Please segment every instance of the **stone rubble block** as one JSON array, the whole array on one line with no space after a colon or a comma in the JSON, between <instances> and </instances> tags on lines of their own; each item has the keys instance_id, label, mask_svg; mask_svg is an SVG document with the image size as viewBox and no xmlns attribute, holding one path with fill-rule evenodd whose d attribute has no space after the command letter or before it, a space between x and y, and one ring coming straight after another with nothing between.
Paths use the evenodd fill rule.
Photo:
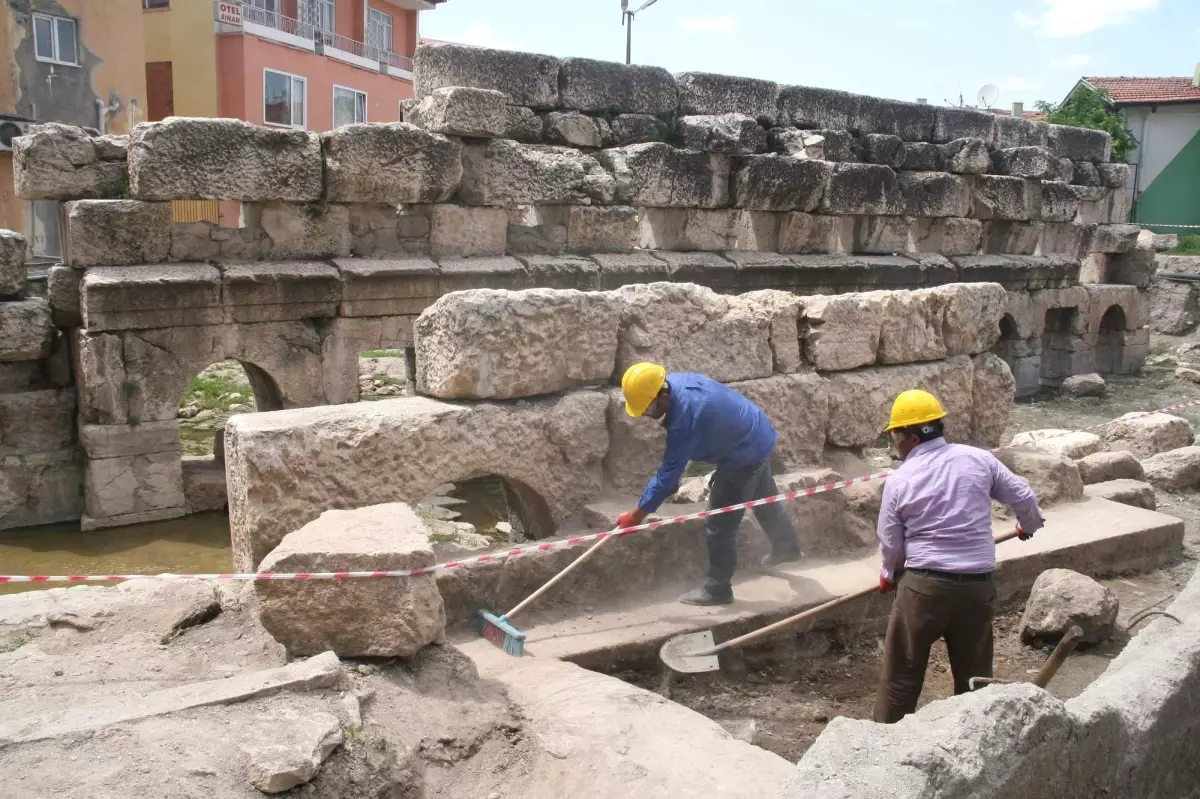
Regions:
<instances>
[{"instance_id":1,"label":"stone rubble block","mask_svg":"<svg viewBox=\"0 0 1200 799\"><path fill-rule=\"evenodd\" d=\"M543 122L543 141L548 144L588 149L597 149L603 146L606 137L601 127L603 120L593 118L576 111L567 112L551 112L545 115Z\"/></svg>"},{"instance_id":2,"label":"stone rubble block","mask_svg":"<svg viewBox=\"0 0 1200 799\"><path fill-rule=\"evenodd\" d=\"M1110 134L1103 131L1052 124L1049 127L1049 149L1057 157L1069 159L1076 162L1086 162L1099 163L1111 161L1112 142Z\"/></svg>"},{"instance_id":3,"label":"stone rubble block","mask_svg":"<svg viewBox=\"0 0 1200 799\"><path fill-rule=\"evenodd\" d=\"M66 203L68 232L67 264L75 267L136 265L165 262L170 254L171 244L171 204L163 202L143 202L131 200L82 200Z\"/></svg>"},{"instance_id":4,"label":"stone rubble block","mask_svg":"<svg viewBox=\"0 0 1200 799\"><path fill-rule=\"evenodd\" d=\"M975 446L991 449L1000 446L1003 434L1007 427L1015 395L1015 378L1008 364L996 354L988 352L973 356L973 397L971 417L971 434L967 442Z\"/></svg>"},{"instance_id":5,"label":"stone rubble block","mask_svg":"<svg viewBox=\"0 0 1200 799\"><path fill-rule=\"evenodd\" d=\"M508 120L506 95L494 90L464 87L443 87L433 91L422 99L416 112L420 119L420 127L437 134L481 138L503 137L506 132Z\"/></svg>"},{"instance_id":6,"label":"stone rubble block","mask_svg":"<svg viewBox=\"0 0 1200 799\"><path fill-rule=\"evenodd\" d=\"M256 583L259 619L267 631L293 656L312 655L331 650L342 657L413 657L423 646L444 641L446 618L442 599L432 574L415 577L371 580L294 582L261 581ZM427 526L408 504L394 502L347 510L327 510L296 531L289 534L262 560L258 570L274 572L376 571L406 570L432 565L435 560Z\"/></svg>"},{"instance_id":7,"label":"stone rubble block","mask_svg":"<svg viewBox=\"0 0 1200 799\"><path fill-rule=\"evenodd\" d=\"M1200 489L1200 446L1185 446L1179 448L1153 455L1141 461L1146 481L1163 491L1182 491Z\"/></svg>"},{"instance_id":8,"label":"stone rubble block","mask_svg":"<svg viewBox=\"0 0 1200 799\"><path fill-rule=\"evenodd\" d=\"M747 397L765 412L778 434L775 453L787 467L821 464L826 431L829 421L829 384L818 375L810 373L777 375L763 379L733 383L729 386Z\"/></svg>"},{"instance_id":9,"label":"stone rubble block","mask_svg":"<svg viewBox=\"0 0 1200 799\"><path fill-rule=\"evenodd\" d=\"M730 200L729 186L730 160L728 156L701 152L675 149L664 143L656 142L603 150L596 156L616 180L614 202L641 207L675 207L720 208L728 205Z\"/></svg>"},{"instance_id":10,"label":"stone rubble block","mask_svg":"<svg viewBox=\"0 0 1200 799\"><path fill-rule=\"evenodd\" d=\"M1078 459L1077 464L1084 484L1089 485L1116 480L1130 480L1139 481L1144 479L1143 467L1131 452L1119 450L1097 452Z\"/></svg>"},{"instance_id":11,"label":"stone rubble block","mask_svg":"<svg viewBox=\"0 0 1200 799\"><path fill-rule=\"evenodd\" d=\"M882 319L876 361L881 364L897 364L939 360L947 357L943 329L947 295L930 290L904 291L906 290L873 292L863 295L874 298L877 294L881 297Z\"/></svg>"},{"instance_id":12,"label":"stone rubble block","mask_svg":"<svg viewBox=\"0 0 1200 799\"><path fill-rule=\"evenodd\" d=\"M1124 189L1128 186L1132 173L1132 168L1129 164L1121 163L1099 163L1095 165L1103 186L1115 189Z\"/></svg>"},{"instance_id":13,"label":"stone rubble block","mask_svg":"<svg viewBox=\"0 0 1200 799\"><path fill-rule=\"evenodd\" d=\"M665 125L661 120L654 116L643 114L619 114L610 124L609 140L604 145L608 147L622 147L633 144L658 141L662 141L665 135Z\"/></svg>"},{"instance_id":14,"label":"stone rubble block","mask_svg":"<svg viewBox=\"0 0 1200 799\"><path fill-rule=\"evenodd\" d=\"M968 217L971 209L971 190L966 180L955 175L941 172L899 172L898 177L898 187L904 203L904 214L917 217Z\"/></svg>"},{"instance_id":15,"label":"stone rubble block","mask_svg":"<svg viewBox=\"0 0 1200 799\"><path fill-rule=\"evenodd\" d=\"M1077 188L1061 182L1051 181L1042 181L1040 185L1040 199L1041 219L1048 222L1069 223L1075 221L1079 214L1080 202L1080 193Z\"/></svg>"},{"instance_id":16,"label":"stone rubble block","mask_svg":"<svg viewBox=\"0 0 1200 799\"><path fill-rule=\"evenodd\" d=\"M991 158L986 144L981 139L967 138L961 138L941 145L941 154L946 171L958 174L977 174L981 175L987 172L991 166Z\"/></svg>"},{"instance_id":17,"label":"stone rubble block","mask_svg":"<svg viewBox=\"0 0 1200 799\"><path fill-rule=\"evenodd\" d=\"M153 454L163 452L180 452L180 428L178 419L140 422L136 425L101 425L79 423L79 441L88 458L99 459Z\"/></svg>"},{"instance_id":18,"label":"stone rubble block","mask_svg":"<svg viewBox=\"0 0 1200 799\"><path fill-rule=\"evenodd\" d=\"M1043 508L1062 502L1075 502L1083 498L1083 484L1079 470L1074 461L1060 455L1023 448L998 450L994 453L999 460L1014 473L1028 481Z\"/></svg>"},{"instance_id":19,"label":"stone rubble block","mask_svg":"<svg viewBox=\"0 0 1200 799\"><path fill-rule=\"evenodd\" d=\"M182 456L182 474L187 513L192 514L213 511L225 511L227 507L227 494L223 456L217 458L214 452L214 456ZM223 440L223 429L218 431L214 440L214 448L218 440Z\"/></svg>"},{"instance_id":20,"label":"stone rubble block","mask_svg":"<svg viewBox=\"0 0 1200 799\"><path fill-rule=\"evenodd\" d=\"M1005 149L1021 147L1036 147L1047 148L1049 144L1049 125L1044 122L1008 116L996 116L995 121L995 133L994 146L999 149Z\"/></svg>"},{"instance_id":21,"label":"stone rubble block","mask_svg":"<svg viewBox=\"0 0 1200 799\"><path fill-rule=\"evenodd\" d=\"M417 369L416 382L418 393L442 399L511 399L550 394L583 385L607 381L613 373L622 305L610 293L538 288L519 292L478 290L447 294L422 313L415 325Z\"/></svg>"},{"instance_id":22,"label":"stone rubble block","mask_svg":"<svg viewBox=\"0 0 1200 799\"><path fill-rule=\"evenodd\" d=\"M1055 429L1021 432L1013 438L1009 445L1062 456L1075 461L1097 453L1104 449L1105 443L1099 436L1092 433Z\"/></svg>"},{"instance_id":23,"label":"stone rubble block","mask_svg":"<svg viewBox=\"0 0 1200 799\"><path fill-rule=\"evenodd\" d=\"M1178 234L1159 234L1149 230L1142 230L1139 234L1138 243L1137 247L1158 252L1173 249L1179 246L1179 239Z\"/></svg>"},{"instance_id":24,"label":"stone rubble block","mask_svg":"<svg viewBox=\"0 0 1200 799\"><path fill-rule=\"evenodd\" d=\"M75 389L48 388L39 390L0 394L0 460L18 456L61 451L73 447L76 439L75 426Z\"/></svg>"},{"instance_id":25,"label":"stone rubble block","mask_svg":"<svg viewBox=\"0 0 1200 799\"><path fill-rule=\"evenodd\" d=\"M266 716L269 732L241 745L241 749L249 758L246 774L249 783L264 794L278 794L306 784L316 777L323 763L343 743L345 736L340 718L331 714L322 712L300 714L288 711L284 714L271 714Z\"/></svg>"},{"instance_id":26,"label":"stone rubble block","mask_svg":"<svg viewBox=\"0 0 1200 799\"><path fill-rule=\"evenodd\" d=\"M804 129L827 129L846 130L862 135L877 133L895 135L909 142L931 141L936 123L937 109L933 106L882 99L833 90L800 86L781 86L778 93L779 122Z\"/></svg>"},{"instance_id":27,"label":"stone rubble block","mask_svg":"<svg viewBox=\"0 0 1200 799\"><path fill-rule=\"evenodd\" d=\"M774 371L781 374L795 373L802 370L804 362L800 344L799 329L799 320L804 310L803 301L790 291L758 290L738 295L738 301L770 317L769 339L774 361Z\"/></svg>"},{"instance_id":28,"label":"stone rubble block","mask_svg":"<svg viewBox=\"0 0 1200 799\"><path fill-rule=\"evenodd\" d=\"M321 135L325 164L325 199L335 203L387 203L391 205L444 202L453 195L463 178L463 146L459 141L406 123L348 125ZM496 98L488 96L486 106L493 106ZM449 95L430 96L429 103Z\"/></svg>"},{"instance_id":29,"label":"stone rubble block","mask_svg":"<svg viewBox=\"0 0 1200 799\"><path fill-rule=\"evenodd\" d=\"M1102 376L1097 373L1074 375L1064 380L1060 386L1060 394L1069 397L1095 397L1104 396L1107 392L1107 385Z\"/></svg>"},{"instance_id":30,"label":"stone rubble block","mask_svg":"<svg viewBox=\"0 0 1200 799\"><path fill-rule=\"evenodd\" d=\"M900 168L903 163L906 153L904 143L899 137L888 134L868 134L862 138L864 159L868 163L884 165L896 169Z\"/></svg>"},{"instance_id":31,"label":"stone rubble block","mask_svg":"<svg viewBox=\"0 0 1200 799\"><path fill-rule=\"evenodd\" d=\"M995 219L1019 221L1028 221L1031 217L1030 199L1025 180L1020 178L994 175L980 175L974 179L973 197L975 216L980 219Z\"/></svg>"},{"instance_id":32,"label":"stone rubble block","mask_svg":"<svg viewBox=\"0 0 1200 799\"><path fill-rule=\"evenodd\" d=\"M138 516L144 520L174 518L184 515L186 502L183 491L182 470L180 454L176 451L88 460L84 464L84 511L90 522L88 528L119 525Z\"/></svg>"},{"instance_id":33,"label":"stone rubble block","mask_svg":"<svg viewBox=\"0 0 1200 799\"><path fill-rule=\"evenodd\" d=\"M895 172L888 167L871 164L840 163L835 166L822 198L820 210L824 213L846 215L899 215L904 213L904 198Z\"/></svg>"},{"instance_id":34,"label":"stone rubble block","mask_svg":"<svg viewBox=\"0 0 1200 799\"><path fill-rule=\"evenodd\" d=\"M804 354L810 364L820 371L844 371L875 363L879 347L883 321L885 292L865 293L807 297L803 299L805 309L804 342Z\"/></svg>"},{"instance_id":35,"label":"stone rubble block","mask_svg":"<svg viewBox=\"0 0 1200 799\"><path fill-rule=\"evenodd\" d=\"M1153 511L1157 508L1155 490L1150 484L1136 480L1126 479L1119 479L1091 485L1085 485L1085 496L1103 499L1121 504Z\"/></svg>"},{"instance_id":36,"label":"stone rubble block","mask_svg":"<svg viewBox=\"0 0 1200 799\"><path fill-rule=\"evenodd\" d=\"M770 342L771 318L747 303L716 293L710 289L688 283L655 283L624 286L613 293L622 307L614 375L619 375L636 362L647 361L663 364L669 371L689 371L701 373L723 383L767 377L774 372L774 358Z\"/></svg>"},{"instance_id":37,"label":"stone rubble block","mask_svg":"<svg viewBox=\"0 0 1200 799\"><path fill-rule=\"evenodd\" d=\"M1091 252L1097 253L1114 254L1126 253L1135 248L1141 230L1139 226L1131 224L1125 225L1098 225L1091 241Z\"/></svg>"},{"instance_id":38,"label":"stone rubble block","mask_svg":"<svg viewBox=\"0 0 1200 799\"><path fill-rule=\"evenodd\" d=\"M312 132L255 126L241 120L204 118L170 118L166 121L138 124L131 133L128 158L131 196L138 200L217 199L251 201L313 202L321 199L325 189L325 164L319 135Z\"/></svg>"},{"instance_id":39,"label":"stone rubble block","mask_svg":"<svg viewBox=\"0 0 1200 799\"><path fill-rule=\"evenodd\" d=\"M50 355L54 331L49 304L44 299L29 299L25 300L0 303L0 363L42 360Z\"/></svg>"},{"instance_id":40,"label":"stone rubble block","mask_svg":"<svg viewBox=\"0 0 1200 799\"><path fill-rule=\"evenodd\" d=\"M668 71L660 67L634 65L580 58L563 59L559 75L559 107L592 113L627 113L659 116L674 111L677 105L676 81Z\"/></svg>"},{"instance_id":41,"label":"stone rubble block","mask_svg":"<svg viewBox=\"0 0 1200 799\"><path fill-rule=\"evenodd\" d=\"M95 136L84 128L52 122L31 126L25 136L16 137L12 143L12 169L16 196L26 200L65 200L118 198L125 195L129 186L127 159L128 136Z\"/></svg>"},{"instance_id":42,"label":"stone rubble block","mask_svg":"<svg viewBox=\"0 0 1200 799\"><path fill-rule=\"evenodd\" d=\"M508 215L503 208L489 207L472 207L444 204L436 204L432 209L430 221L429 253L436 258L451 256L471 257L476 256L502 256L507 250Z\"/></svg>"},{"instance_id":43,"label":"stone rubble block","mask_svg":"<svg viewBox=\"0 0 1200 799\"><path fill-rule=\"evenodd\" d=\"M932 141L938 145L965 138L977 139L990 146L995 136L996 116L986 112L968 108L938 107Z\"/></svg>"},{"instance_id":44,"label":"stone rubble block","mask_svg":"<svg viewBox=\"0 0 1200 799\"><path fill-rule=\"evenodd\" d=\"M1089 162L1075 162L1072 171L1071 183L1075 185L1089 187L1102 187L1102 182L1099 173L1095 165Z\"/></svg>"},{"instance_id":45,"label":"stone rubble block","mask_svg":"<svg viewBox=\"0 0 1200 799\"><path fill-rule=\"evenodd\" d=\"M567 210L567 225L565 246L568 251L578 253L626 253L632 251L636 245L638 233L638 213L636 208L625 206L569 206Z\"/></svg>"},{"instance_id":46,"label":"stone rubble block","mask_svg":"<svg viewBox=\"0 0 1200 799\"><path fill-rule=\"evenodd\" d=\"M1188 421L1184 418L1162 413L1154 414L1130 413L1110 422L1105 432L1104 437L1109 449L1116 451L1127 451L1141 459L1188 446L1194 443L1194 436Z\"/></svg>"},{"instance_id":47,"label":"stone rubble block","mask_svg":"<svg viewBox=\"0 0 1200 799\"><path fill-rule=\"evenodd\" d=\"M734 158L731 185L734 207L751 210L770 211L813 211L818 207L827 182L833 171L832 165L823 161L803 160L776 155L764 155Z\"/></svg>"},{"instance_id":48,"label":"stone rubble block","mask_svg":"<svg viewBox=\"0 0 1200 799\"><path fill-rule=\"evenodd\" d=\"M607 204L613 201L615 180L594 158L571 148L521 144L513 141L496 139L482 145L469 145L463 151L464 172L459 199L469 205L490 205L501 206L547 204Z\"/></svg>"},{"instance_id":49,"label":"stone rubble block","mask_svg":"<svg viewBox=\"0 0 1200 799\"><path fill-rule=\"evenodd\" d=\"M179 264L118 267L89 269L80 285L84 327L89 331L159 328L192 325L218 325L224 322L221 293L222 281L221 273L212 266Z\"/></svg>"},{"instance_id":50,"label":"stone rubble block","mask_svg":"<svg viewBox=\"0 0 1200 799\"><path fill-rule=\"evenodd\" d=\"M940 147L931 143L921 142L909 143L905 142L903 146L903 157L899 168L908 171L943 171L944 163Z\"/></svg>"},{"instance_id":51,"label":"stone rubble block","mask_svg":"<svg viewBox=\"0 0 1200 799\"><path fill-rule=\"evenodd\" d=\"M78 520L82 512L82 471L81 458L75 448L52 452L0 458L0 529L9 529Z\"/></svg>"},{"instance_id":52,"label":"stone rubble block","mask_svg":"<svg viewBox=\"0 0 1200 799\"><path fill-rule=\"evenodd\" d=\"M1025 178L1044 180L1054 180L1059 174L1059 161L1044 148L1038 147L1014 147L994 150L992 154L992 167L996 174Z\"/></svg>"},{"instance_id":53,"label":"stone rubble block","mask_svg":"<svg viewBox=\"0 0 1200 799\"><path fill-rule=\"evenodd\" d=\"M715 153L732 154L752 154L765 152L767 148L767 133L753 117L735 113L728 114L687 116L678 119L679 131L686 149Z\"/></svg>"},{"instance_id":54,"label":"stone rubble block","mask_svg":"<svg viewBox=\"0 0 1200 799\"><path fill-rule=\"evenodd\" d=\"M801 131L791 128L771 128L767 133L768 151L778 154L801 159L830 160L825 158L824 137L814 131Z\"/></svg>"},{"instance_id":55,"label":"stone rubble block","mask_svg":"<svg viewBox=\"0 0 1200 799\"><path fill-rule=\"evenodd\" d=\"M537 110L552 110L559 107L559 86L561 61L551 56L438 42L423 42L418 45L414 60L415 87L419 101L438 89L448 87L473 87L503 92L512 105L528 107Z\"/></svg>"},{"instance_id":56,"label":"stone rubble block","mask_svg":"<svg viewBox=\"0 0 1200 799\"><path fill-rule=\"evenodd\" d=\"M25 237L13 231L0 229L0 298L17 298L24 292L27 279L27 270L25 264L27 245Z\"/></svg>"},{"instance_id":57,"label":"stone rubble block","mask_svg":"<svg viewBox=\"0 0 1200 799\"><path fill-rule=\"evenodd\" d=\"M945 313L943 330L946 349L949 355L973 355L991 351L1000 337L1000 322L1008 307L1008 294L1004 287L996 283L957 283L935 287L929 291L945 298Z\"/></svg>"},{"instance_id":58,"label":"stone rubble block","mask_svg":"<svg viewBox=\"0 0 1200 799\"><path fill-rule=\"evenodd\" d=\"M771 81L698 72L676 73L675 80L678 91L679 110L685 115L746 114L766 124L773 124L778 121L779 113L776 104L779 85Z\"/></svg>"},{"instance_id":59,"label":"stone rubble block","mask_svg":"<svg viewBox=\"0 0 1200 799\"><path fill-rule=\"evenodd\" d=\"M226 456L234 563L237 570L252 570L286 536L333 507L355 507L386 502L418 503L438 486L471 475L495 475L509 479L521 491L540 497L550 518L541 521L550 529L577 514L583 503L602 490L602 461L610 443L605 415L609 398L602 392L579 391L552 398L510 403L451 404L421 397L296 409L266 414L244 414L231 417L226 431Z\"/></svg>"},{"instance_id":60,"label":"stone rubble block","mask_svg":"<svg viewBox=\"0 0 1200 799\"><path fill-rule=\"evenodd\" d=\"M338 315L345 317L378 316L418 314L440 297L439 270L437 264L428 258L412 257L386 260L358 259L337 259L335 263L341 275L341 300Z\"/></svg>"},{"instance_id":61,"label":"stone rubble block","mask_svg":"<svg viewBox=\"0 0 1200 799\"><path fill-rule=\"evenodd\" d=\"M222 280L223 303L230 311L232 321L239 323L273 322L317 318L329 318L337 315L342 293L340 272L334 267L323 263L301 262L272 262L268 263L231 265L224 268Z\"/></svg>"},{"instance_id":62,"label":"stone rubble block","mask_svg":"<svg viewBox=\"0 0 1200 799\"><path fill-rule=\"evenodd\" d=\"M829 405L829 425L827 429L827 444L839 447L861 447L871 445L880 438L887 423L892 403L901 392L915 388L927 390L937 396L947 411L947 436L952 441L966 442L970 439L972 427L971 415L974 402L973 367L969 358L958 356L944 360L918 364L879 366L827 374Z\"/></svg>"},{"instance_id":63,"label":"stone rubble block","mask_svg":"<svg viewBox=\"0 0 1200 799\"><path fill-rule=\"evenodd\" d=\"M1043 646L1055 644L1074 626L1079 626L1083 634L1079 642L1082 645L1098 644L1110 638L1114 632L1119 606L1118 598L1108 589L1092 578L1067 569L1049 569L1039 574L1033 586L1020 623L1021 640L1027 644Z\"/></svg>"},{"instance_id":64,"label":"stone rubble block","mask_svg":"<svg viewBox=\"0 0 1200 799\"><path fill-rule=\"evenodd\" d=\"M544 120L531 109L523 106L507 105L505 111L505 121L504 134L501 138L512 139L524 143L538 144L542 142L544 127Z\"/></svg>"}]
</instances>

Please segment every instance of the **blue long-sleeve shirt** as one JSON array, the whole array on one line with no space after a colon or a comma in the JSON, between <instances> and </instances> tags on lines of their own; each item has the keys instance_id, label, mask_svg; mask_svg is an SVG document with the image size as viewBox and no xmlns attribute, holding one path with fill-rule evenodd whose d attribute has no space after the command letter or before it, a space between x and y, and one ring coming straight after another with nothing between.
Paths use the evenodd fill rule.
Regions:
<instances>
[{"instance_id":1,"label":"blue long-sleeve shirt","mask_svg":"<svg viewBox=\"0 0 1200 799\"><path fill-rule=\"evenodd\" d=\"M651 514L675 491L689 461L712 463L719 469L737 469L752 465L766 459L776 444L777 433L765 413L756 405L734 390L705 376L692 373L673 373L666 378L669 386L669 407L663 423L667 431L666 451L660 468L645 490L638 504L641 510Z\"/></svg>"}]
</instances>

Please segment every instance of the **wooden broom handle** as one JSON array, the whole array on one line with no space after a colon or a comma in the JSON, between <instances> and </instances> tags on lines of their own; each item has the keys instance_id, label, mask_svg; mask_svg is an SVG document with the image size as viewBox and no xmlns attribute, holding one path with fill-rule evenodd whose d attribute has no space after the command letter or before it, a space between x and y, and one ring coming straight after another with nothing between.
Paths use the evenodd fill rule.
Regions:
<instances>
[{"instance_id":1,"label":"wooden broom handle","mask_svg":"<svg viewBox=\"0 0 1200 799\"><path fill-rule=\"evenodd\" d=\"M512 617L535 601L598 551L608 542L617 538L617 534L622 528L613 528L610 534L598 542L560 572L513 608L503 617L507 619Z\"/></svg>"}]
</instances>

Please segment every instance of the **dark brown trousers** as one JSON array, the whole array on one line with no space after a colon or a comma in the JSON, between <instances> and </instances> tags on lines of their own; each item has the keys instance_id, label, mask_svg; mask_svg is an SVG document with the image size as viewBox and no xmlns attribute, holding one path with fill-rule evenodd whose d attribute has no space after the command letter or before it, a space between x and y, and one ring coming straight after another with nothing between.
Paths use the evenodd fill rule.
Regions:
<instances>
[{"instance_id":1,"label":"dark brown trousers","mask_svg":"<svg viewBox=\"0 0 1200 799\"><path fill-rule=\"evenodd\" d=\"M932 644L945 638L956 694L967 693L970 677L991 677L993 673L993 620L996 595L992 577L966 583L907 572L900 580L889 621L874 715L875 722L893 723L915 710L923 685Z\"/></svg>"}]
</instances>

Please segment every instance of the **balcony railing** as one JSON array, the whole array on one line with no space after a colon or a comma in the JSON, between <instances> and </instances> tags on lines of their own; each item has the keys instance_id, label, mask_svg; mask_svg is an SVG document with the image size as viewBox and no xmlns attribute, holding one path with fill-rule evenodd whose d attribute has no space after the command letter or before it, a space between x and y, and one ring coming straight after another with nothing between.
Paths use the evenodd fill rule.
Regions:
<instances>
[{"instance_id":1,"label":"balcony railing","mask_svg":"<svg viewBox=\"0 0 1200 799\"><path fill-rule=\"evenodd\" d=\"M232 27L243 27L247 24L278 33L278 40L284 43L297 45L312 42L311 49L332 58L399 77L411 78L413 67L412 59L370 44L348 38L310 23L285 16L280 13L225 0L214 0L214 14L217 22ZM396 70L405 73L396 76Z\"/></svg>"}]
</instances>

